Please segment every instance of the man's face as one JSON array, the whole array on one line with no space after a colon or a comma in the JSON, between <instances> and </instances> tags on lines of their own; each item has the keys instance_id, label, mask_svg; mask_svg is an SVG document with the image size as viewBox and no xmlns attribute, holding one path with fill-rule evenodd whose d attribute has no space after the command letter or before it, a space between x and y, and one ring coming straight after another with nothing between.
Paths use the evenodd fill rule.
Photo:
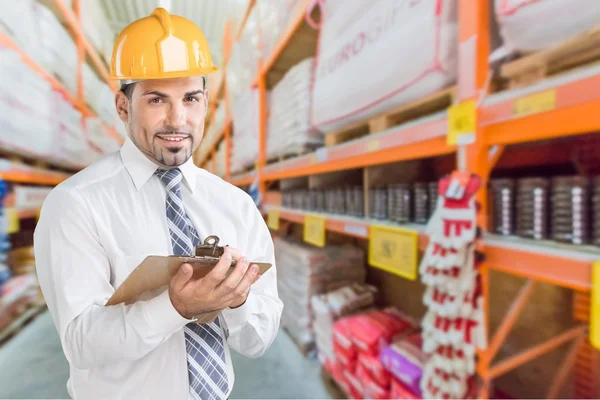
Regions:
<instances>
[{"instance_id":1,"label":"man's face","mask_svg":"<svg viewBox=\"0 0 600 400\"><path fill-rule=\"evenodd\" d=\"M203 136L205 115L207 110L207 96L202 76L196 77L148 80L136 83L130 101L123 92L117 92L116 101L117 110L122 121L126 124L129 137L142 152L151 160L160 166L170 168L179 166L186 162L198 147Z\"/></svg>"}]
</instances>

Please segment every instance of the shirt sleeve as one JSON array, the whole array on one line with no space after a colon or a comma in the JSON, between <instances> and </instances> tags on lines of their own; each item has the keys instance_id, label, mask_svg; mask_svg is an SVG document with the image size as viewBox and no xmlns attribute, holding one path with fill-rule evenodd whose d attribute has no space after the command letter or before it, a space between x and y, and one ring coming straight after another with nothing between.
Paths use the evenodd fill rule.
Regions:
<instances>
[{"instance_id":1,"label":"shirt sleeve","mask_svg":"<svg viewBox=\"0 0 600 400\"><path fill-rule=\"evenodd\" d=\"M87 369L119 362L139 359L158 346L189 322L174 309L167 291L149 301L140 301L128 306L122 304L108 307L103 306L115 291L110 281L111 273L109 260L99 240L92 215L81 194L73 190L60 189L56 187L49 195L44 202L34 236L34 247L37 272L41 289L59 334L65 356L75 368Z\"/></svg>"},{"instance_id":2,"label":"shirt sleeve","mask_svg":"<svg viewBox=\"0 0 600 400\"><path fill-rule=\"evenodd\" d=\"M251 261L272 263L272 267L253 284L246 301L242 306L234 309L225 309L222 313L229 331L228 343L231 348L242 355L253 358L260 357L270 346L278 333L283 304L278 296L274 250L272 238L265 222L260 212L248 196L245 212L246 221L251 221L243 228L247 230L243 235L246 239L246 247L239 250Z\"/></svg>"}]
</instances>

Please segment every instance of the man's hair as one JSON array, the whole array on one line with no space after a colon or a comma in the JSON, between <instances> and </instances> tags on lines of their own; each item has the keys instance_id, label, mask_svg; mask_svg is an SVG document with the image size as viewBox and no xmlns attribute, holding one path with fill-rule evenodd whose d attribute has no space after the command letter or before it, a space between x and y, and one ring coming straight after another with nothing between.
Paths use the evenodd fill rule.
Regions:
<instances>
[{"instance_id":1,"label":"man's hair","mask_svg":"<svg viewBox=\"0 0 600 400\"><path fill-rule=\"evenodd\" d=\"M136 82L132 82L134 83L125 84L121 84L120 91L124 92L124 93L131 102L133 92L135 88ZM202 75L203 81L203 89L206 89L206 77Z\"/></svg>"}]
</instances>

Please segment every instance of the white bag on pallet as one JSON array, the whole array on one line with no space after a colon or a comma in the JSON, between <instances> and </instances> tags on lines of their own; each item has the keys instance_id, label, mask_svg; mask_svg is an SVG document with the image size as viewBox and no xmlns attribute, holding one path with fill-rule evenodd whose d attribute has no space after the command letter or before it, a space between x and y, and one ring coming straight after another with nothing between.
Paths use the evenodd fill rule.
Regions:
<instances>
[{"instance_id":1,"label":"white bag on pallet","mask_svg":"<svg viewBox=\"0 0 600 400\"><path fill-rule=\"evenodd\" d=\"M316 67L312 108L313 123L322 131L329 132L430 94L456 82L457 56L457 0L381 0L374 2L359 0L327 0L324 5Z\"/></svg>"},{"instance_id":2,"label":"white bag on pallet","mask_svg":"<svg viewBox=\"0 0 600 400\"><path fill-rule=\"evenodd\" d=\"M516 51L529 52L543 49L554 46L595 26L600 26L600 0L495 0L495 12L505 48L510 51Z\"/></svg>"},{"instance_id":3,"label":"white bag on pallet","mask_svg":"<svg viewBox=\"0 0 600 400\"><path fill-rule=\"evenodd\" d=\"M236 173L240 172L247 168L252 167L258 159L259 153L259 95L258 90L253 88L245 90L233 107L232 115L233 125L234 128L231 164L231 172Z\"/></svg>"}]
</instances>

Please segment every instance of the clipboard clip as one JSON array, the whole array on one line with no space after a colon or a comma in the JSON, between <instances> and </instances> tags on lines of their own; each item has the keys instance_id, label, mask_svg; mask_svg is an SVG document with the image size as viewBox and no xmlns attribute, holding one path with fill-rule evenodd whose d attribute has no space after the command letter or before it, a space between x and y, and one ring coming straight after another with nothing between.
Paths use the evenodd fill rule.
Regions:
<instances>
[{"instance_id":1,"label":"clipboard clip","mask_svg":"<svg viewBox=\"0 0 600 400\"><path fill-rule=\"evenodd\" d=\"M218 236L214 235L209 235L211 236L206 237L203 243L195 247L195 256L198 257L209 258L207 259L213 258L217 261L224 253L224 248L218 245L220 240Z\"/></svg>"}]
</instances>

